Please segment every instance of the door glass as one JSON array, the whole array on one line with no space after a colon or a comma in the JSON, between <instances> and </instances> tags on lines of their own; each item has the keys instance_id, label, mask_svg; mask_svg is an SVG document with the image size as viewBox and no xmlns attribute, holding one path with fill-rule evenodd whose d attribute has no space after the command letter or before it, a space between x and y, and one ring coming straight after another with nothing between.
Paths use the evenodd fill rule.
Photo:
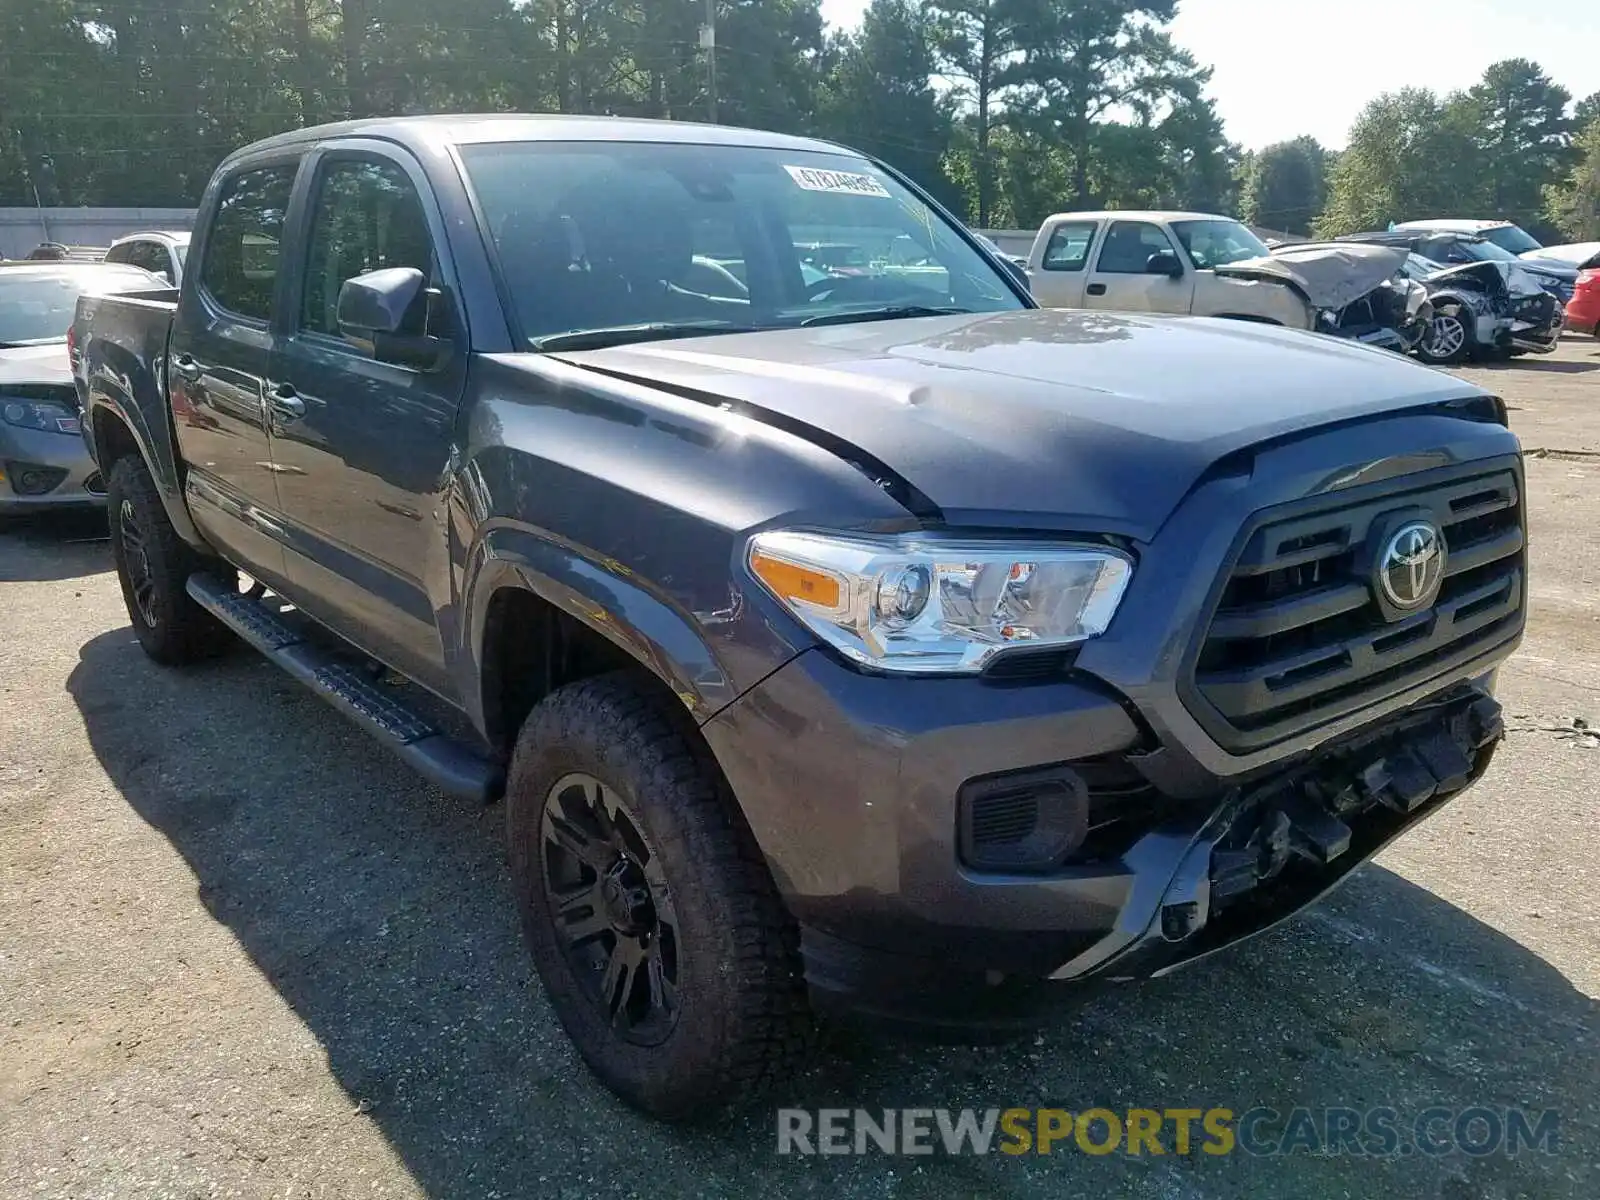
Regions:
<instances>
[{"instance_id":1,"label":"door glass","mask_svg":"<svg viewBox=\"0 0 1600 1200\"><path fill-rule=\"evenodd\" d=\"M333 161L324 172L315 202L299 326L305 330L339 337L337 315L339 290L345 281L367 272L388 268L414 267L431 280L435 275L431 242L420 198L406 173L393 163L364 159Z\"/></svg>"},{"instance_id":2,"label":"door glass","mask_svg":"<svg viewBox=\"0 0 1600 1200\"><path fill-rule=\"evenodd\" d=\"M1092 222L1062 224L1053 231L1044 255L1042 265L1044 270L1074 272L1080 271L1084 268L1097 224Z\"/></svg>"},{"instance_id":3,"label":"door glass","mask_svg":"<svg viewBox=\"0 0 1600 1200\"><path fill-rule=\"evenodd\" d=\"M134 243L128 261L135 265L165 278L171 283L173 277L169 259L164 247L158 243L146 242Z\"/></svg>"},{"instance_id":4,"label":"door glass","mask_svg":"<svg viewBox=\"0 0 1600 1200\"><path fill-rule=\"evenodd\" d=\"M1145 274L1148 259L1155 253L1172 250L1171 244L1164 232L1157 226L1143 222L1118 221L1112 224L1100 252L1097 269L1103 273Z\"/></svg>"},{"instance_id":5,"label":"door glass","mask_svg":"<svg viewBox=\"0 0 1600 1200\"><path fill-rule=\"evenodd\" d=\"M270 319L279 263L279 246L297 165L285 164L240 172L224 183L218 210L213 220L201 277L202 286L218 304L236 314L265 322Z\"/></svg>"}]
</instances>

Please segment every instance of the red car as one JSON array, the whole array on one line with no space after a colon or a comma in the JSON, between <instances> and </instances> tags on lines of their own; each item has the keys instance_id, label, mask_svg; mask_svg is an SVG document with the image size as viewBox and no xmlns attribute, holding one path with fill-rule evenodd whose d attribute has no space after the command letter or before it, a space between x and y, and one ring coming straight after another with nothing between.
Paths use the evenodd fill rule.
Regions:
<instances>
[{"instance_id":1,"label":"red car","mask_svg":"<svg viewBox=\"0 0 1600 1200\"><path fill-rule=\"evenodd\" d=\"M1600 337L1600 256L1585 263L1578 276L1575 293L1565 308L1565 323L1567 328L1579 332L1588 332Z\"/></svg>"}]
</instances>

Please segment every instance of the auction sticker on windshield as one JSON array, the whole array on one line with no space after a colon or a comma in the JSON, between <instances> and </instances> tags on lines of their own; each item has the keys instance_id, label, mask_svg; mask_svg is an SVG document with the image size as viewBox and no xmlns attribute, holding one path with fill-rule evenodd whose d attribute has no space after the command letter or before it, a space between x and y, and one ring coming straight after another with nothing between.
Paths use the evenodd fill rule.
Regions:
<instances>
[{"instance_id":1,"label":"auction sticker on windshield","mask_svg":"<svg viewBox=\"0 0 1600 1200\"><path fill-rule=\"evenodd\" d=\"M783 168L801 189L810 191L847 194L890 198L890 194L880 181L872 175L787 165Z\"/></svg>"}]
</instances>

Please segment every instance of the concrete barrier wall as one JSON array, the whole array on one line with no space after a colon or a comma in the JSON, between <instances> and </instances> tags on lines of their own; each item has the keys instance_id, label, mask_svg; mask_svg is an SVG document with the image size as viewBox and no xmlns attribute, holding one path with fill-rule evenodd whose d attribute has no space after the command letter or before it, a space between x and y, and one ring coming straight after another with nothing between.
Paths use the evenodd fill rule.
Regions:
<instances>
[{"instance_id":1,"label":"concrete barrier wall","mask_svg":"<svg viewBox=\"0 0 1600 1200\"><path fill-rule=\"evenodd\" d=\"M186 230L192 228L196 210L177 208L30 208L0 207L0 254L8 258L21 258L45 240L72 245L105 246L123 235L146 230Z\"/></svg>"}]
</instances>

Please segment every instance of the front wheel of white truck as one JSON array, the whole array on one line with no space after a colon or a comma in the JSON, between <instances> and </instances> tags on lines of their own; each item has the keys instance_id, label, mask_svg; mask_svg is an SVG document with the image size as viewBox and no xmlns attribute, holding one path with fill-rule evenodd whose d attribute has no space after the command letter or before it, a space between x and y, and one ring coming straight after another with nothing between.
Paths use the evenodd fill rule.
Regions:
<instances>
[{"instance_id":1,"label":"front wheel of white truck","mask_svg":"<svg viewBox=\"0 0 1600 1200\"><path fill-rule=\"evenodd\" d=\"M130 454L117 460L107 476L107 494L111 547L127 609L136 636L147 655L162 665L181 665L217 655L232 642L231 633L190 597L186 589L188 577L204 565L199 555L179 537L168 518L155 483L143 461Z\"/></svg>"},{"instance_id":2,"label":"front wheel of white truck","mask_svg":"<svg viewBox=\"0 0 1600 1200\"><path fill-rule=\"evenodd\" d=\"M533 710L519 734L505 791L512 877L527 943L556 1015L595 1075L625 1101L662 1119L701 1117L782 1075L809 1045L811 1024L794 924L713 760L649 680L619 671L556 689Z\"/></svg>"}]
</instances>

